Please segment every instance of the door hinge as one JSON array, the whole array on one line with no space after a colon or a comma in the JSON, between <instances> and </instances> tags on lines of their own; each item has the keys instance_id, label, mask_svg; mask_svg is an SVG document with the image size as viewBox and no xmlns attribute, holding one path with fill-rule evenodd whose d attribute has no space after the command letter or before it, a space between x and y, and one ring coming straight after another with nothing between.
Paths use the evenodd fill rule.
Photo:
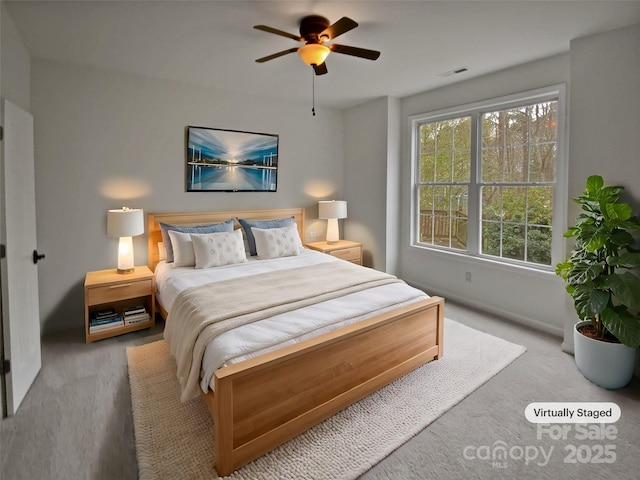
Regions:
<instances>
[{"instance_id":1,"label":"door hinge","mask_svg":"<svg viewBox=\"0 0 640 480\"><path fill-rule=\"evenodd\" d=\"M4 244L0 244L0 259L2 259L6 257L6 247Z\"/></svg>"},{"instance_id":2,"label":"door hinge","mask_svg":"<svg viewBox=\"0 0 640 480\"><path fill-rule=\"evenodd\" d=\"M9 359L5 359L2 362L1 366L0 364L0 374L6 374L10 373L11 367L11 363Z\"/></svg>"},{"instance_id":3,"label":"door hinge","mask_svg":"<svg viewBox=\"0 0 640 480\"><path fill-rule=\"evenodd\" d=\"M0 126L0 141L3 140L4 134L4 130L2 126Z\"/></svg>"}]
</instances>

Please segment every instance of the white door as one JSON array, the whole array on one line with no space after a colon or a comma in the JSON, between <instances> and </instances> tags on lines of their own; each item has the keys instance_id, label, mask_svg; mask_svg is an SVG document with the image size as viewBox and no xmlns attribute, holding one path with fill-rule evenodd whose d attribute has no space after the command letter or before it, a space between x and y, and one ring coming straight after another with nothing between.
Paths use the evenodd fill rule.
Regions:
<instances>
[{"instance_id":1,"label":"white door","mask_svg":"<svg viewBox=\"0 0 640 480\"><path fill-rule=\"evenodd\" d=\"M5 99L4 104L4 166L3 170L4 236L2 243L6 245L6 258L2 260L2 307L4 355L10 362L10 372L5 374L7 415L14 415L41 367L40 323L37 266L34 261L36 248L35 195L33 126L33 116Z\"/></svg>"}]
</instances>

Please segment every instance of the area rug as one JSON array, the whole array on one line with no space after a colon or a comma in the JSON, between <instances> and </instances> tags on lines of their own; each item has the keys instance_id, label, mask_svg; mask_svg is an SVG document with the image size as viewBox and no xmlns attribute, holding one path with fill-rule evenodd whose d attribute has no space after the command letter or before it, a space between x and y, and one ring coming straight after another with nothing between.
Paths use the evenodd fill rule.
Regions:
<instances>
[{"instance_id":1,"label":"area rug","mask_svg":"<svg viewBox=\"0 0 640 480\"><path fill-rule=\"evenodd\" d=\"M429 363L395 381L272 451L253 461L226 478L242 480L257 479L355 479L458 403L525 352L525 348L446 319L443 358ZM214 468L214 432L213 423L204 401L199 398L185 404L180 403L179 387L175 374L175 364L165 341L161 340L145 345L127 348L136 448L140 480L183 479L220 479Z\"/></svg>"}]
</instances>

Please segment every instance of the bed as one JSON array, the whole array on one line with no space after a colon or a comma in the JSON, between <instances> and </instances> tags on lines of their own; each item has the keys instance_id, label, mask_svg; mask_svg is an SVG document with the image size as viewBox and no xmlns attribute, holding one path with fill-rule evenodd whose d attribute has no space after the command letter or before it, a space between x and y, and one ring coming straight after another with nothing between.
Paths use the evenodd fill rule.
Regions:
<instances>
[{"instance_id":1,"label":"bed","mask_svg":"<svg viewBox=\"0 0 640 480\"><path fill-rule=\"evenodd\" d=\"M421 365L443 356L444 299L424 296L417 299L406 300L368 315L356 315L350 320L314 334L300 336L297 342L263 350L235 361L226 361L212 372L210 380L200 379L200 391L213 418L216 433L215 446L216 469L220 475L228 475L253 459L269 451L353 403ZM300 239L304 240L304 209L285 209L224 211L216 212L148 214L148 245L149 267L159 275L166 275L158 245L162 242L160 223L175 225L200 225L234 220L235 228L239 229L238 219L265 220L293 217ZM374 270L353 265L321 253L304 250L298 259L274 259L272 263L285 270L287 275L336 269L346 280L356 273L374 278ZM287 310L260 321L267 323L279 315L292 316L325 308L343 308L341 303L360 296L367 304L372 301L371 293L411 287L385 281L373 284L378 290L353 290L349 297L327 297L324 303L304 304L305 310ZM157 297L160 302L157 309L167 321L166 330L180 331L183 294L168 300L171 295L160 290ZM258 260L241 267L261 272L271 260ZM224 275L235 276L240 269L227 268ZM286 262L295 262L295 269L287 270ZM204 362L198 373L202 376L206 369ZM270 278L265 275L245 278ZM160 279L159 286L169 282ZM333 281L319 281L324 285Z\"/></svg>"}]
</instances>

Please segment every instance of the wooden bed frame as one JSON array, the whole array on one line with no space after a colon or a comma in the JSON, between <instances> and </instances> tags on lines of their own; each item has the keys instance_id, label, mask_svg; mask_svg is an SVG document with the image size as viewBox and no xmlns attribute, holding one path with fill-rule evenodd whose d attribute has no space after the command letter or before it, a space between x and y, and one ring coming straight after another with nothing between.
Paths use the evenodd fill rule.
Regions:
<instances>
[{"instance_id":1,"label":"wooden bed frame","mask_svg":"<svg viewBox=\"0 0 640 480\"><path fill-rule=\"evenodd\" d=\"M215 444L216 469L220 475L225 476L252 460L276 447L419 366L443 355L444 299L436 297L426 299L252 359L219 369L215 374L215 392L209 391L203 397L213 417L216 435ZM159 223L191 225L224 221L231 218L268 219L295 216L301 238L304 242L304 209L284 209L189 213L148 214L149 267L154 271L159 259L157 243L162 241ZM166 311L161 307L157 310L166 318Z\"/></svg>"}]
</instances>

